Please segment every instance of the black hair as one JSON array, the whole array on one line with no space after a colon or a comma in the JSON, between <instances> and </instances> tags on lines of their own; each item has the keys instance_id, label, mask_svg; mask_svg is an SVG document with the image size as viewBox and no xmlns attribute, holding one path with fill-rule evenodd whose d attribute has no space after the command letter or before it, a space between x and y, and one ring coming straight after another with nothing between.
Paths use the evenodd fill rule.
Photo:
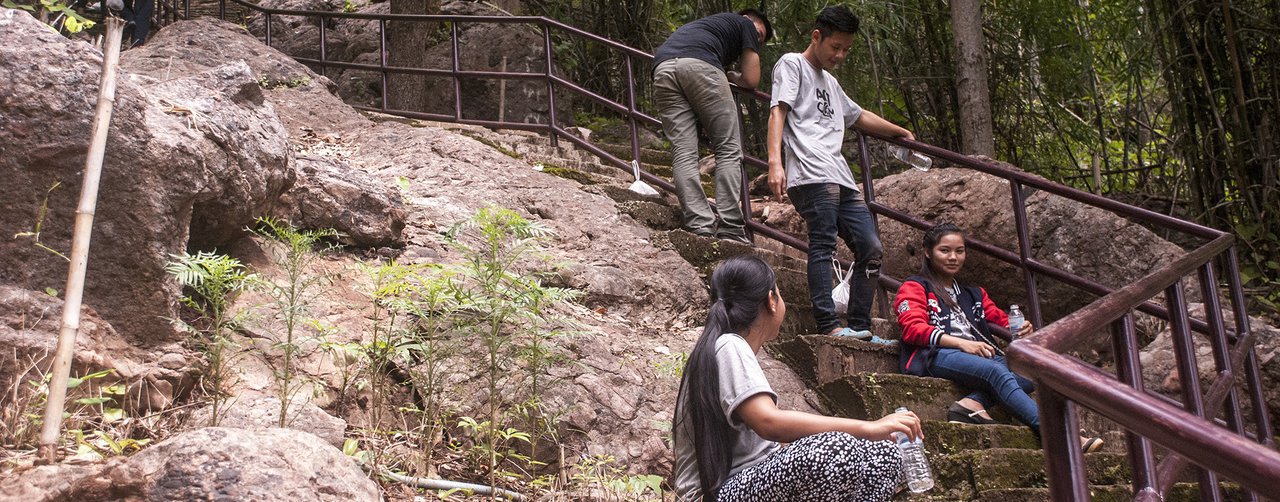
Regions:
<instances>
[{"instance_id":1,"label":"black hair","mask_svg":"<svg viewBox=\"0 0 1280 502\"><path fill-rule=\"evenodd\" d=\"M859 26L859 19L848 7L841 5L827 6L820 12L815 21L814 28L820 32L821 38L825 38L836 32L853 34L858 32Z\"/></svg>"},{"instance_id":2,"label":"black hair","mask_svg":"<svg viewBox=\"0 0 1280 502\"><path fill-rule=\"evenodd\" d=\"M762 22L765 28L765 38L764 42L768 42L773 36L774 32L770 20L760 11L756 9L748 8L738 12L739 15L743 15Z\"/></svg>"},{"instance_id":3,"label":"black hair","mask_svg":"<svg viewBox=\"0 0 1280 502\"><path fill-rule=\"evenodd\" d=\"M924 253L922 266L919 275L927 279L927 287L936 297L945 302L953 309L959 309L957 302L949 294L945 294L939 291L931 260L933 248L947 235L958 234L963 240L966 234L957 226L951 223L945 222L932 227L923 234L922 245ZM945 287L950 285L942 285Z\"/></svg>"},{"instance_id":4,"label":"black hair","mask_svg":"<svg viewBox=\"0 0 1280 502\"><path fill-rule=\"evenodd\" d=\"M704 329L691 352L684 368L674 415L673 438L679 437L683 422L688 421L704 500L715 500L721 486L727 478L732 464L732 429L721 410L719 372L716 356L716 343L720 336L727 333L744 334L768 301L770 293L776 291L776 275L766 262L753 255L740 255L728 259L713 272L711 279L711 305Z\"/></svg>"}]
</instances>

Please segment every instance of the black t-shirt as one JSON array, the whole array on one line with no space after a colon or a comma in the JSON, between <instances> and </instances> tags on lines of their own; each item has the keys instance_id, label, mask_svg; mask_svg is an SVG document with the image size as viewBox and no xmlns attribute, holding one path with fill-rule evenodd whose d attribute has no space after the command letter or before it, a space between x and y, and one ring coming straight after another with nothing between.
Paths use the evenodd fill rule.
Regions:
<instances>
[{"instance_id":1,"label":"black t-shirt","mask_svg":"<svg viewBox=\"0 0 1280 502\"><path fill-rule=\"evenodd\" d=\"M721 13L699 19L680 27L655 51L654 66L671 59L688 57L702 60L723 70L730 64L738 59L744 49L750 49L760 55L761 49L754 23L743 15L732 13Z\"/></svg>"}]
</instances>

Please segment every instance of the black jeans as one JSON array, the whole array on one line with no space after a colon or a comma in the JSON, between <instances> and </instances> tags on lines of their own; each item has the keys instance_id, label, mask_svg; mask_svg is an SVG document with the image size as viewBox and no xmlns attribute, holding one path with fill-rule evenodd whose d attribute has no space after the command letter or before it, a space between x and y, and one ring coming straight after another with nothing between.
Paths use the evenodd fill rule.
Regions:
<instances>
[{"instance_id":1,"label":"black jeans","mask_svg":"<svg viewBox=\"0 0 1280 502\"><path fill-rule=\"evenodd\" d=\"M800 215L805 219L808 229L808 285L816 323L820 333L828 333L841 325L831 295L833 284L832 258L836 249L837 237L844 241L855 255L848 308L846 314L849 327L855 330L868 330L871 325L870 312L875 284L880 274L883 250L877 231L875 219L859 191L831 183L816 183L788 188L788 194Z\"/></svg>"},{"instance_id":2,"label":"black jeans","mask_svg":"<svg viewBox=\"0 0 1280 502\"><path fill-rule=\"evenodd\" d=\"M125 7L121 14L123 19L133 23L133 27L131 31L131 40L128 47L139 45L143 43L149 34L151 18L154 10L154 0L124 0Z\"/></svg>"}]
</instances>

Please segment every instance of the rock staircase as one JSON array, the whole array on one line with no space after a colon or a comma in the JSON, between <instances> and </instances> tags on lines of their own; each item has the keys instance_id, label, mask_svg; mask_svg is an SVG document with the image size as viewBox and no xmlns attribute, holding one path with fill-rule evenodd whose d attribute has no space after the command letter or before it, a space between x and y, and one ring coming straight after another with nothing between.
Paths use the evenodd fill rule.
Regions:
<instances>
[{"instance_id":1,"label":"rock staircase","mask_svg":"<svg viewBox=\"0 0 1280 502\"><path fill-rule=\"evenodd\" d=\"M765 349L790 366L820 397L819 409L831 415L865 419L878 418L904 405L923 418L927 449L935 475L935 488L924 494L899 493L895 500L916 501L980 501L1003 502L1042 501L1050 499L1040 443L1025 426L1019 425L999 409L991 410L994 418L1009 425L981 426L946 422L946 408L965 393L947 380L899 374L897 349L859 341L809 333L812 329L803 254L769 239L759 238L755 249L740 244L699 237L679 229L679 205L671 194L647 197L628 191L632 174L606 164L593 155L562 143L552 148L544 135L522 131L496 130L450 123L431 124L469 136L510 156L526 160L532 168L579 182L584 190L614 198L620 210L649 227L655 245L675 250L704 274L728 256L755 251L778 271L780 289L788 303L788 318L782 326L783 336ZM1125 436L1115 424L1083 408L1078 415L1084 434L1102 436L1107 441L1102 451L1085 455L1092 500L1100 501L1132 501L1131 472L1125 457ZM670 177L669 157L664 151L644 150L642 168L661 176ZM1167 500L1198 500L1198 489L1190 478L1177 485ZM896 322L876 318L872 331L883 338L898 339L900 335ZM1225 486L1225 500L1245 500L1238 487ZM630 157L628 147L612 147L618 157Z\"/></svg>"}]
</instances>

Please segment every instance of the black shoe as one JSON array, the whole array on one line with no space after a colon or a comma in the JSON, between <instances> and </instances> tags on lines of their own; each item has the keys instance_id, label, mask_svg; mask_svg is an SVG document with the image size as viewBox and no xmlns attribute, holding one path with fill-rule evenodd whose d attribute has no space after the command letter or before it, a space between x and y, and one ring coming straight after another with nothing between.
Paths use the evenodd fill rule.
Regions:
<instances>
[{"instance_id":1,"label":"black shoe","mask_svg":"<svg viewBox=\"0 0 1280 502\"><path fill-rule=\"evenodd\" d=\"M981 411L972 411L957 402L954 402L948 409L948 421L954 423L962 423L984 425L1000 423L994 420L985 418L980 416Z\"/></svg>"},{"instance_id":2,"label":"black shoe","mask_svg":"<svg viewBox=\"0 0 1280 502\"><path fill-rule=\"evenodd\" d=\"M749 246L754 247L754 243L743 234L719 233L715 236L721 240L729 241Z\"/></svg>"}]
</instances>

